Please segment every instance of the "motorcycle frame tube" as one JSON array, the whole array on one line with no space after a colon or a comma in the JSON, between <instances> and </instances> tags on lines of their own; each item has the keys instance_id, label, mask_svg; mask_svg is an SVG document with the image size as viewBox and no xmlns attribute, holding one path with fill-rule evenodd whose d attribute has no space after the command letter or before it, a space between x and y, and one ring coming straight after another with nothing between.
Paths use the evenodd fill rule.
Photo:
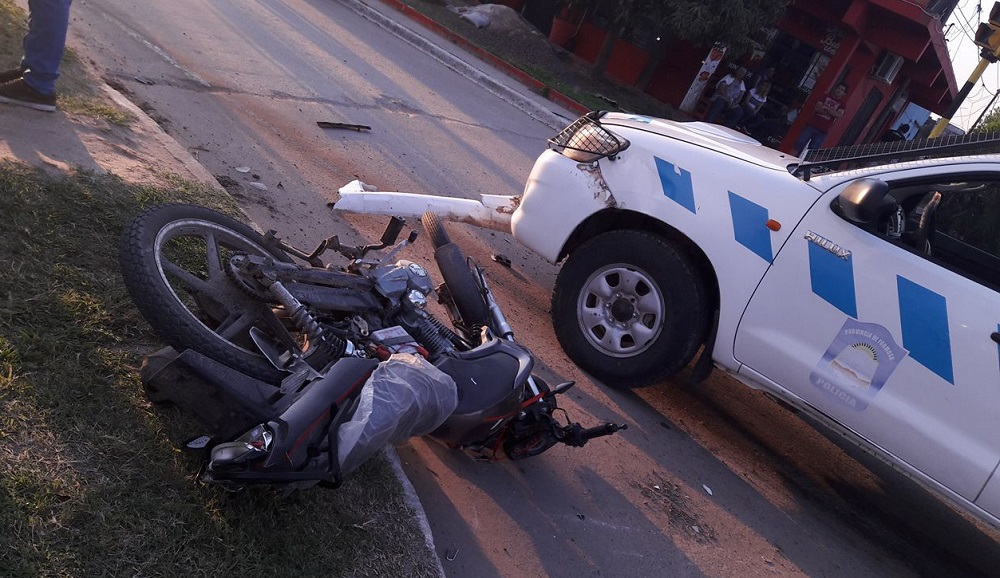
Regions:
<instances>
[{"instance_id":1,"label":"motorcycle frame tube","mask_svg":"<svg viewBox=\"0 0 1000 578\"><path fill-rule=\"evenodd\" d=\"M333 365L326 375L308 386L299 397L286 408L284 412L268 423L275 435L270 453L265 462L265 467L288 468L301 466L308 457L308 449L314 441L325 437L326 424L331 420L336 407L348 401L359 393L362 387L377 365L378 360L358 358L343 358Z\"/></svg>"}]
</instances>

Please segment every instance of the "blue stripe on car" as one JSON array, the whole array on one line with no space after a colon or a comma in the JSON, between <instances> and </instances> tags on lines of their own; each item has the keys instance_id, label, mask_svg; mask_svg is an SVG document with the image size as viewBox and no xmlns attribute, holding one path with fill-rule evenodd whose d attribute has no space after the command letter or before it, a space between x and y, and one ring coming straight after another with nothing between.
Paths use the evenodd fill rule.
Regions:
<instances>
[{"instance_id":1,"label":"blue stripe on car","mask_svg":"<svg viewBox=\"0 0 1000 578\"><path fill-rule=\"evenodd\" d=\"M953 385L954 380L947 310L947 303L945 297L897 274L897 285L903 345L909 350L911 357Z\"/></svg>"},{"instance_id":2,"label":"blue stripe on car","mask_svg":"<svg viewBox=\"0 0 1000 578\"><path fill-rule=\"evenodd\" d=\"M696 214L693 185L690 172L658 157L654 158L664 195L690 211L691 213Z\"/></svg>"},{"instance_id":3,"label":"blue stripe on car","mask_svg":"<svg viewBox=\"0 0 1000 578\"><path fill-rule=\"evenodd\" d=\"M729 191L729 197L735 240L769 263L773 260L771 242L771 234L766 225L769 217L767 209Z\"/></svg>"},{"instance_id":4,"label":"blue stripe on car","mask_svg":"<svg viewBox=\"0 0 1000 578\"><path fill-rule=\"evenodd\" d=\"M857 309L853 265L853 258L850 254L845 259L807 240L811 286L813 293L825 300L849 316L857 319Z\"/></svg>"}]
</instances>

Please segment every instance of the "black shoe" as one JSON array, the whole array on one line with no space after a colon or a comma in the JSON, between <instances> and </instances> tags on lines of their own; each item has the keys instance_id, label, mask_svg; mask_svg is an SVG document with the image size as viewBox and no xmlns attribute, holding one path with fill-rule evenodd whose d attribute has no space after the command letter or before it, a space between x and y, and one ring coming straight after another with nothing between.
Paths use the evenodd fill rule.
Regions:
<instances>
[{"instance_id":1,"label":"black shoe","mask_svg":"<svg viewBox=\"0 0 1000 578\"><path fill-rule=\"evenodd\" d=\"M52 112L56 111L56 97L55 93L48 95L41 94L32 88L22 79L19 79L0 85L0 103L3 103L30 108L41 111Z\"/></svg>"},{"instance_id":2,"label":"black shoe","mask_svg":"<svg viewBox=\"0 0 1000 578\"><path fill-rule=\"evenodd\" d=\"M17 68L0 72L0 84L4 84L21 78L25 69L21 67Z\"/></svg>"}]
</instances>

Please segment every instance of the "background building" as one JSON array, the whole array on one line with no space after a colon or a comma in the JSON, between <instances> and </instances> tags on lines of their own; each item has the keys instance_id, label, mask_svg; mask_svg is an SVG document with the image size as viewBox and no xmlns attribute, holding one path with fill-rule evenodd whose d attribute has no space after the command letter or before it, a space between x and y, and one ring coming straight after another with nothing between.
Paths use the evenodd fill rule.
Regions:
<instances>
[{"instance_id":1,"label":"background building","mask_svg":"<svg viewBox=\"0 0 1000 578\"><path fill-rule=\"evenodd\" d=\"M787 151L808 121L816 102L840 82L848 85L844 116L835 122L823 146L834 146L877 141L898 122L905 108L911 103L938 115L945 113L959 91L943 34L945 24L958 0L794 0L773 29L762 31L757 38L757 50L736 60L724 57L690 115L699 119L716 80L742 64L752 72L772 74L773 87L762 115L769 120L755 130L754 137ZM643 88L649 94L679 109L713 47L676 41L663 48L654 44L661 41L653 29L636 29L617 41L605 73L625 85L636 85L652 54L664 54ZM608 14L615 9L615 0L605 0L586 13L576 15L560 10L553 0L505 0L558 44L586 61L594 62L607 34Z\"/></svg>"}]
</instances>

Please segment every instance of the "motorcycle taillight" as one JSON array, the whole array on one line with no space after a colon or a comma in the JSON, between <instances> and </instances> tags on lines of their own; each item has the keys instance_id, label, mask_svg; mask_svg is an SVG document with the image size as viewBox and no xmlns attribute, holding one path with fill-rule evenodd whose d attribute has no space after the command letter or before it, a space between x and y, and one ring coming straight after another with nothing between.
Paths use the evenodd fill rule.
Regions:
<instances>
[{"instance_id":1,"label":"motorcycle taillight","mask_svg":"<svg viewBox=\"0 0 1000 578\"><path fill-rule=\"evenodd\" d=\"M270 451L274 433L265 424L260 424L232 442L217 445L211 450L210 469L220 466L243 463L261 457Z\"/></svg>"}]
</instances>

